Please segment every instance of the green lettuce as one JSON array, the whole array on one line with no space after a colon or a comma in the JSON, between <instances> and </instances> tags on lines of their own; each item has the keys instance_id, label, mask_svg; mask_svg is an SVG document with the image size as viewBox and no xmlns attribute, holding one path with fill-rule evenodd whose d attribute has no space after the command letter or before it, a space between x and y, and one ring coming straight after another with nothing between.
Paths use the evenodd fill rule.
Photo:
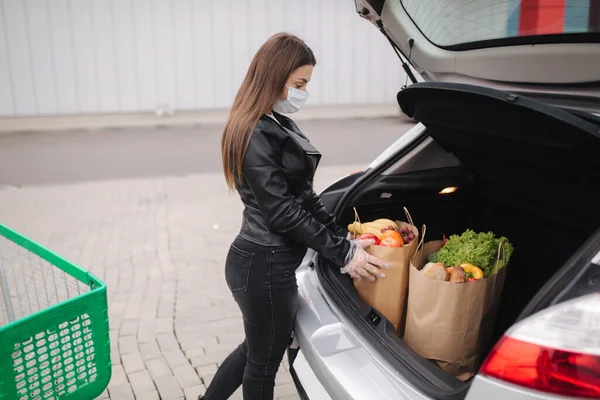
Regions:
<instances>
[{"instance_id":1,"label":"green lettuce","mask_svg":"<svg viewBox=\"0 0 600 400\"><path fill-rule=\"evenodd\" d=\"M514 249L506 237L496 238L492 232L482 233L477 233L472 230L467 230L461 235L452 235L448 240L445 246L437 253L437 260L447 266L456 266L466 263L470 263L480 268L483 272L485 277L495 273L507 264L512 254ZM500 262L497 262L498 252L500 241L502 241L505 254L500 256Z\"/></svg>"}]
</instances>

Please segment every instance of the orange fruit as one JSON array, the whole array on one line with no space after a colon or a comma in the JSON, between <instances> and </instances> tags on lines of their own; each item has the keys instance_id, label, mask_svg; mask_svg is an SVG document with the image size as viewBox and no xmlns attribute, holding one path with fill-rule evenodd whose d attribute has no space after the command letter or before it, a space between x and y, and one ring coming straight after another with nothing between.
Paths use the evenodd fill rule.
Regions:
<instances>
[{"instance_id":1,"label":"orange fruit","mask_svg":"<svg viewBox=\"0 0 600 400\"><path fill-rule=\"evenodd\" d=\"M385 240L388 242L390 241L385 239L387 239L389 239L397 242L401 245L397 246L400 247L404 246L404 242L401 234L398 232L394 230L388 230L384 232L383 231L381 238L382 243Z\"/></svg>"},{"instance_id":2,"label":"orange fruit","mask_svg":"<svg viewBox=\"0 0 600 400\"><path fill-rule=\"evenodd\" d=\"M379 245L381 246L392 247L403 247L402 243L391 238L387 238L382 240Z\"/></svg>"}]
</instances>

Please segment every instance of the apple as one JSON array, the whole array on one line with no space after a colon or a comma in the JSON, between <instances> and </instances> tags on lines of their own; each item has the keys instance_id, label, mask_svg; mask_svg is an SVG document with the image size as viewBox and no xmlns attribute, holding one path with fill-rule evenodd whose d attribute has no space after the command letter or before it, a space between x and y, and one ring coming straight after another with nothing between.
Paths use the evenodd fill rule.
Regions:
<instances>
[{"instance_id":1,"label":"apple","mask_svg":"<svg viewBox=\"0 0 600 400\"><path fill-rule=\"evenodd\" d=\"M375 235L371 233L365 233L358 236L357 239L364 240L374 240L374 245L379 245L380 243L380 239Z\"/></svg>"}]
</instances>

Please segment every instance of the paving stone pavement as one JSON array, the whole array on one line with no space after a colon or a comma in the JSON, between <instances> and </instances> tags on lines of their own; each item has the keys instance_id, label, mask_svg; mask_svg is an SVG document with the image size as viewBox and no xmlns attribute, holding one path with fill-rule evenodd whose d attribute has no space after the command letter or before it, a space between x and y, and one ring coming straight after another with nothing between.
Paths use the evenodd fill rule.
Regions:
<instances>
[{"instance_id":1,"label":"paving stone pavement","mask_svg":"<svg viewBox=\"0 0 600 400\"><path fill-rule=\"evenodd\" d=\"M107 284L108 292L111 346L113 373L108 389L98 398L118 400L139 399L195 399L204 392L221 362L244 338L241 315L225 283L223 269L227 249L239 229L242 208L237 194L227 192L221 174L212 173L178 177L111 181L0 190L0 221L37 241L94 273ZM275 394L277 399L286 400L299 399L285 361L277 376ZM321 167L315 181L317 192L345 174L358 170L360 166ZM239 389L231 399L243 399Z\"/></svg>"}]
</instances>

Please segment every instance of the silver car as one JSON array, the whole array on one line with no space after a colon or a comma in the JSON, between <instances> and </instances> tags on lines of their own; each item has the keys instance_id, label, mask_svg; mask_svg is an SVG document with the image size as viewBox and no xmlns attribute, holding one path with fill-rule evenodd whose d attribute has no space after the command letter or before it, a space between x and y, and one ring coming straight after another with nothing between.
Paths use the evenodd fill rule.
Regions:
<instances>
[{"instance_id":1,"label":"silver car","mask_svg":"<svg viewBox=\"0 0 600 400\"><path fill-rule=\"evenodd\" d=\"M322 199L344 225L353 220L352 208L357 207L362 220L383 218L401 219L406 205L417 224L426 223L429 238L473 229L508 236L516 249L511 261L492 338L477 374L465 383L441 371L434 363L421 357L396 336L391 323L359 298L349 277L310 250L297 274L300 297L294 340L288 352L290 368L302 399L337 399L537 399L600 398L600 148L600 90L600 1L357 0L356 10L387 37L413 83L398 92L397 100L402 111L420 122L407 132L398 132L400 138L363 171L343 178L323 192Z\"/></svg>"}]
</instances>

